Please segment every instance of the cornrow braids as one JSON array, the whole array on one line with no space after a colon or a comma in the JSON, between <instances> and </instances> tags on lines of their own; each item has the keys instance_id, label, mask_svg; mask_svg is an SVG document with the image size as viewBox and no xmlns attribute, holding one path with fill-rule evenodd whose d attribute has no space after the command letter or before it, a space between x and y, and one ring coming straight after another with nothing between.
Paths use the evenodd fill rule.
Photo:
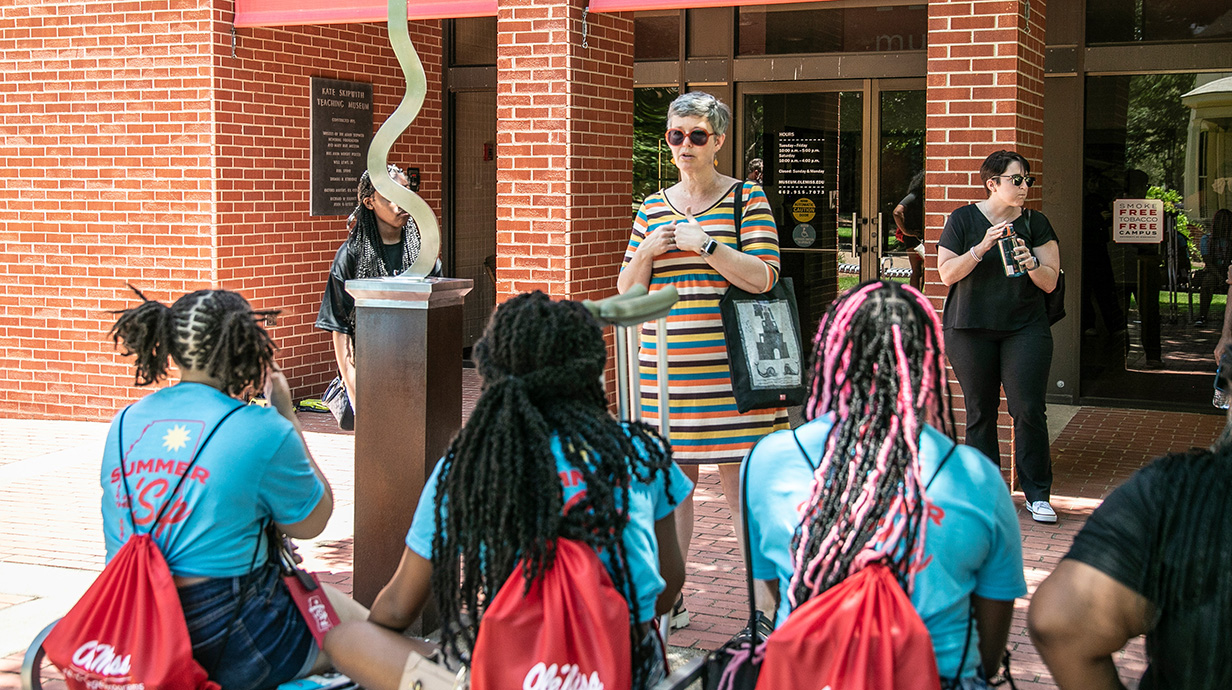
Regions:
<instances>
[{"instance_id":1,"label":"cornrow braids","mask_svg":"<svg viewBox=\"0 0 1232 690\"><path fill-rule=\"evenodd\" d=\"M1232 449L1224 445L1214 451L1197 449L1171 454L1157 460L1144 471L1154 473L1148 489L1152 496L1151 505L1158 506L1159 515L1152 531L1142 536L1146 541L1146 569L1142 594L1157 609L1157 626L1172 625L1176 631L1176 620L1198 617L1213 621L1199 634L1216 636L1210 643L1210 650L1228 649L1232 644L1232 628L1226 619L1216 621L1218 614L1232 611L1232 512L1226 509L1226 498L1232 491ZM1185 660L1187 678L1197 683L1196 690L1213 689L1227 676L1227 661L1217 656L1194 654ZM1154 639L1148 633L1147 642L1148 657L1157 656Z\"/></svg>"},{"instance_id":2,"label":"cornrow braids","mask_svg":"<svg viewBox=\"0 0 1232 690\"><path fill-rule=\"evenodd\" d=\"M794 609L873 561L885 561L909 594L913 586L915 569L923 555L928 500L920 477L919 438L925 422L953 437L954 427L947 383L941 325L927 298L911 287L892 282L870 281L853 288L833 303L822 320L814 341L809 398L804 409L807 420L833 413L834 423L812 485L810 498L792 542L794 573L787 593Z\"/></svg>"},{"instance_id":3,"label":"cornrow braids","mask_svg":"<svg viewBox=\"0 0 1232 690\"><path fill-rule=\"evenodd\" d=\"M628 520L628 489L632 480L650 482L658 472L669 482L670 451L664 440L642 423L621 423L609 414L602 380L607 354L600 327L578 302L555 302L539 291L512 298L497 309L473 352L484 384L472 415L444 455L435 503L437 525L432 552L432 592L443 622L442 642L450 653L460 657L472 647L485 609L521 559L528 585L553 566L556 538L576 539L610 555L614 586L626 595L634 621L641 620L635 586L629 573L622 535ZM552 448L553 437L558 440L569 465L580 473L587 489L579 500L564 511L563 490Z\"/></svg>"},{"instance_id":4,"label":"cornrow braids","mask_svg":"<svg viewBox=\"0 0 1232 690\"><path fill-rule=\"evenodd\" d=\"M138 307L114 312L120 315L109 334L124 356L135 356L135 386L146 386L166 379L169 358L182 368L202 370L221 381L223 392L234 397L262 387L267 370L272 366L276 347L259 321L273 318L277 310L254 311L246 300L238 293L222 290L200 290L184 295L169 307L131 288L143 301Z\"/></svg>"}]
</instances>

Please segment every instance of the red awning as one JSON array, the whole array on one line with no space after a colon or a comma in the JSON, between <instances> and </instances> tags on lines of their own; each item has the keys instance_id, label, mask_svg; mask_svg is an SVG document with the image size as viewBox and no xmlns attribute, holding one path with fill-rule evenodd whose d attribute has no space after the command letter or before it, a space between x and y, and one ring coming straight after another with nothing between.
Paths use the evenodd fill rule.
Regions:
<instances>
[{"instance_id":1,"label":"red awning","mask_svg":"<svg viewBox=\"0 0 1232 690\"><path fill-rule=\"evenodd\" d=\"M692 9L714 7L726 7L750 5L763 5L797 3L802 0L589 0L589 9L593 12L616 12L650 10L683 9Z\"/></svg>"},{"instance_id":2,"label":"red awning","mask_svg":"<svg viewBox=\"0 0 1232 690\"><path fill-rule=\"evenodd\" d=\"M387 18L387 3L383 0L236 0L235 26L242 27L304 25L376 22L385 22ZM497 15L497 0L412 0L408 5L408 20L492 16Z\"/></svg>"}]
</instances>

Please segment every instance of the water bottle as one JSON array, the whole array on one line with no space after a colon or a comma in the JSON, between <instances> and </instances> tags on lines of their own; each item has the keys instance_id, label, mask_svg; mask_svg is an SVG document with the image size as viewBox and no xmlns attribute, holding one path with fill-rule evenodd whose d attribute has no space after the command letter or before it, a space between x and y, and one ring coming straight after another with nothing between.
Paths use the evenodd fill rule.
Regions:
<instances>
[{"instance_id":1,"label":"water bottle","mask_svg":"<svg viewBox=\"0 0 1232 690\"><path fill-rule=\"evenodd\" d=\"M1017 237L1011 225L1006 227L1007 234L998 239L998 247L1005 272L1008 277L1018 277L1027 273L1014 257L1014 250L1017 245Z\"/></svg>"},{"instance_id":2,"label":"water bottle","mask_svg":"<svg viewBox=\"0 0 1232 690\"><path fill-rule=\"evenodd\" d=\"M1227 390L1223 387L1222 370L1222 366L1217 371L1214 384L1214 390L1212 400L1212 404L1215 408L1227 410L1232 402L1232 398Z\"/></svg>"}]
</instances>

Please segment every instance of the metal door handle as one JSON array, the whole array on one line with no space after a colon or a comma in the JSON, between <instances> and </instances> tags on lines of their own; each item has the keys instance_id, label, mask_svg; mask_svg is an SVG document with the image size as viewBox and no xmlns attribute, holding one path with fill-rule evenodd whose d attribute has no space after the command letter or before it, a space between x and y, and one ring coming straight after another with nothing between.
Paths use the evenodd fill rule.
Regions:
<instances>
[{"instance_id":1,"label":"metal door handle","mask_svg":"<svg viewBox=\"0 0 1232 690\"><path fill-rule=\"evenodd\" d=\"M858 257L862 249L858 250L858 237L859 233L858 226L859 228L858 216L855 212L852 215L852 251L853 257Z\"/></svg>"}]
</instances>

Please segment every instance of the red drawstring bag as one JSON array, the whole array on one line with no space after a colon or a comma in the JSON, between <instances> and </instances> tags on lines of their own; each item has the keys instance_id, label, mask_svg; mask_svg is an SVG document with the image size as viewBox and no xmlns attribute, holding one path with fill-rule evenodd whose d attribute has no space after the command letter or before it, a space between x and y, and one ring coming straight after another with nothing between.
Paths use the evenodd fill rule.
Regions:
<instances>
[{"instance_id":1,"label":"red drawstring bag","mask_svg":"<svg viewBox=\"0 0 1232 690\"><path fill-rule=\"evenodd\" d=\"M138 534L134 518L133 533L74 607L59 621L43 643L46 657L61 670L70 690L220 690L219 684L209 680L206 670L193 658L192 646L179 595L166 560L149 532ZM245 405L239 405L226 413L204 439L149 525L151 530L158 529L169 506L179 500L178 493L207 443L226 419ZM120 414L118 437L121 476L130 513L133 505L124 462L123 423L128 407Z\"/></svg>"},{"instance_id":2,"label":"red drawstring bag","mask_svg":"<svg viewBox=\"0 0 1232 690\"><path fill-rule=\"evenodd\" d=\"M218 690L218 684L208 680L206 671L194 660L188 631L178 594L166 561L150 535L141 533L130 538L70 612L58 623L44 642L45 655L64 673L66 684L73 690L173 690Z\"/></svg>"},{"instance_id":3,"label":"red drawstring bag","mask_svg":"<svg viewBox=\"0 0 1232 690\"><path fill-rule=\"evenodd\" d=\"M756 690L789 690L796 688L843 690L940 690L940 681L933 647L928 630L890 570L882 563L867 566L793 611L784 624L768 637Z\"/></svg>"},{"instance_id":4,"label":"red drawstring bag","mask_svg":"<svg viewBox=\"0 0 1232 690\"><path fill-rule=\"evenodd\" d=\"M526 585L521 563L504 583L483 616L472 657L471 690L549 689L572 690L629 690L632 680L629 611L626 601L616 589L595 552L584 543L557 538L554 566L533 583L525 597Z\"/></svg>"}]
</instances>

